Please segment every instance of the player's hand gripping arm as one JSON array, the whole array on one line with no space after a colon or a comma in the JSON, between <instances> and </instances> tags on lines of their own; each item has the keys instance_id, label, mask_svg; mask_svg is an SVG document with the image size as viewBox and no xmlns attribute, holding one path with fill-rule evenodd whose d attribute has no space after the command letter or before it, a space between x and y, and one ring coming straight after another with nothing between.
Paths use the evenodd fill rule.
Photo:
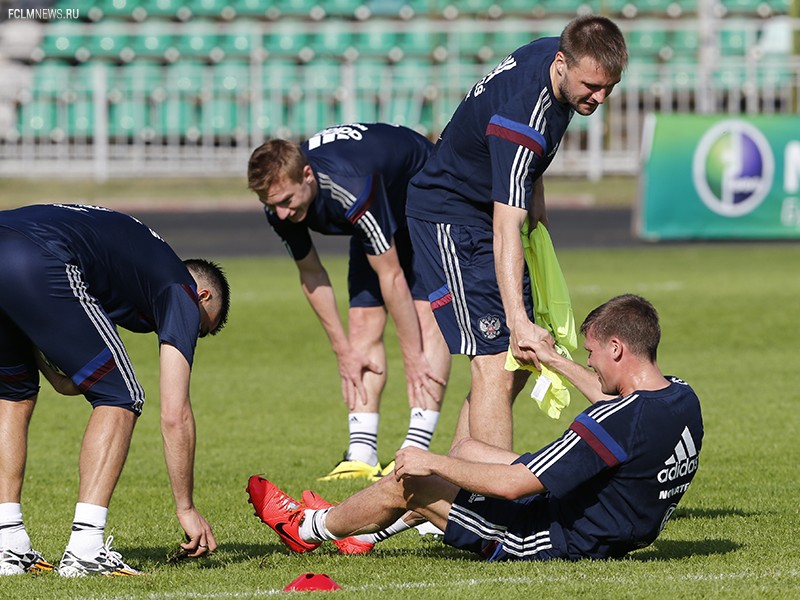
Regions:
<instances>
[{"instance_id":1,"label":"player's hand gripping arm","mask_svg":"<svg viewBox=\"0 0 800 600\"><path fill-rule=\"evenodd\" d=\"M364 372L369 371L380 374L383 370L370 359L354 349L350 343L339 314L333 289L327 272L321 262L315 248L312 247L308 255L296 263L299 271L302 289L325 331L337 358L343 398L350 410L354 409L359 398L366 405L367 395L363 383Z\"/></svg>"},{"instance_id":2,"label":"player's hand gripping arm","mask_svg":"<svg viewBox=\"0 0 800 600\"><path fill-rule=\"evenodd\" d=\"M181 352L172 345L162 344L160 348L160 393L161 427L165 459L176 507L177 518L187 537L188 542L180 544L190 557L196 557L216 549L217 543L210 525L193 504L193 482L196 436L195 423L191 406L189 393L190 377L190 366Z\"/></svg>"},{"instance_id":3,"label":"player's hand gripping arm","mask_svg":"<svg viewBox=\"0 0 800 600\"><path fill-rule=\"evenodd\" d=\"M413 299L398 257L396 248L394 243L388 251L379 255L368 255L369 262L379 279L381 291L386 307L394 322L404 362L410 406L432 409L439 409L435 399L441 395L434 385L445 386L446 382L436 374L424 354L421 329Z\"/></svg>"},{"instance_id":4,"label":"player's hand gripping arm","mask_svg":"<svg viewBox=\"0 0 800 600\"><path fill-rule=\"evenodd\" d=\"M525 339L528 343L547 338L550 334L546 330L534 324L530 319L525 307L522 282L525 264L521 239L521 227L528 214L526 210L495 202L493 222L494 234L494 258L496 275L505 313L507 325L510 331L510 346L513 356L522 364L532 364L538 369L539 363L535 353L519 344Z\"/></svg>"},{"instance_id":5,"label":"player's hand gripping arm","mask_svg":"<svg viewBox=\"0 0 800 600\"><path fill-rule=\"evenodd\" d=\"M510 458L507 464L479 462L474 462L455 457L436 454L409 446L396 452L395 476L398 480L410 476L420 476L437 475L461 488L482 495L513 500L542 492L545 488L534 474L524 464L510 464L517 456Z\"/></svg>"}]
</instances>

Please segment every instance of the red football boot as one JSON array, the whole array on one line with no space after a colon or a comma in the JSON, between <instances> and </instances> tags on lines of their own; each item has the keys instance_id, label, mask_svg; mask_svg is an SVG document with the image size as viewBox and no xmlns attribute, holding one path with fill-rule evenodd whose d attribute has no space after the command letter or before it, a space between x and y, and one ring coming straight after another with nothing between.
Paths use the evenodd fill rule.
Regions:
<instances>
[{"instance_id":1,"label":"red football boot","mask_svg":"<svg viewBox=\"0 0 800 600\"><path fill-rule=\"evenodd\" d=\"M352 536L339 540L332 540L340 553L348 555L362 554L370 552L374 547L373 543L361 541ZM302 502L307 508L314 509L325 509L334 506L323 498L311 490L305 490L302 494Z\"/></svg>"},{"instance_id":2,"label":"red football boot","mask_svg":"<svg viewBox=\"0 0 800 600\"><path fill-rule=\"evenodd\" d=\"M321 544L306 542L300 538L299 529L305 507L289 496L268 480L258 475L253 475L249 480L246 490L249 496L249 502L255 507L255 515L276 532L281 540L285 544L293 551L299 553L308 552L317 548Z\"/></svg>"}]
</instances>

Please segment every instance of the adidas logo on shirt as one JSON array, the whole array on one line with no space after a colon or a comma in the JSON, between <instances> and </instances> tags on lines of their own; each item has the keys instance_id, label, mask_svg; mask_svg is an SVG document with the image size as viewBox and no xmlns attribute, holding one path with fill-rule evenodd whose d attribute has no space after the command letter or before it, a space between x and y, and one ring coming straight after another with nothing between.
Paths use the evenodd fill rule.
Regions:
<instances>
[{"instance_id":1,"label":"adidas logo on shirt","mask_svg":"<svg viewBox=\"0 0 800 600\"><path fill-rule=\"evenodd\" d=\"M693 473L697 469L698 463L698 455L695 444L688 427L685 427L681 435L681 439L675 447L673 454L665 461L665 468L658 472L657 478L660 483L666 483Z\"/></svg>"}]
</instances>

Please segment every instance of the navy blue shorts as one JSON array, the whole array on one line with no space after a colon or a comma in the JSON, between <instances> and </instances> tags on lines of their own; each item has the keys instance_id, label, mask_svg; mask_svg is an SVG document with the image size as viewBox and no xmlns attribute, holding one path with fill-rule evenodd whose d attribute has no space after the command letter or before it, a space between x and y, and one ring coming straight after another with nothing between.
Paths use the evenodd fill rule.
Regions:
<instances>
[{"instance_id":1,"label":"navy blue shorts","mask_svg":"<svg viewBox=\"0 0 800 600\"><path fill-rule=\"evenodd\" d=\"M351 307L376 307L385 305L380 288L379 278L369 263L361 241L353 236L350 241L350 251L348 277L348 288ZM407 228L397 231L393 236L393 240L401 267L414 300L427 300L427 294L415 275L413 265L413 251Z\"/></svg>"},{"instance_id":2,"label":"navy blue shorts","mask_svg":"<svg viewBox=\"0 0 800 600\"><path fill-rule=\"evenodd\" d=\"M37 394L39 389L39 375L35 360L35 349L39 348L48 359L70 378L93 406L103 405L120 406L140 415L145 393L136 378L129 358L115 326L98 302L89 292L82 272L77 266L63 263L21 234L0 226L0 379L0 398L11 400L27 399Z\"/></svg>"},{"instance_id":3,"label":"navy blue shorts","mask_svg":"<svg viewBox=\"0 0 800 600\"><path fill-rule=\"evenodd\" d=\"M549 513L548 501L545 495L539 494L516 500L507 500L482 496L462 489L457 495L450 511L443 541L449 545L479 554L489 561L514 560L547 560L566 557L559 547L564 545L560 531L553 532L556 543L551 538L552 519Z\"/></svg>"},{"instance_id":4,"label":"navy blue shorts","mask_svg":"<svg viewBox=\"0 0 800 600\"><path fill-rule=\"evenodd\" d=\"M507 351L510 338L495 271L492 230L484 227L429 222L407 217L414 248L414 268L425 289L438 324L452 354L477 355L493 355ZM529 316L533 315L532 298L527 268L524 263L519 266L524 271L523 296Z\"/></svg>"}]
</instances>

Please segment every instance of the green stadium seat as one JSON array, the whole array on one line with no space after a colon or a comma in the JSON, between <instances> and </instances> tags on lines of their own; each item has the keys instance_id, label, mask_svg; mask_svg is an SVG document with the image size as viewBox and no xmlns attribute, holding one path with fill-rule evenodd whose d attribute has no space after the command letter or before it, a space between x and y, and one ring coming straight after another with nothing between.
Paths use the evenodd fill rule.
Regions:
<instances>
[{"instance_id":1,"label":"green stadium seat","mask_svg":"<svg viewBox=\"0 0 800 600\"><path fill-rule=\"evenodd\" d=\"M165 68L165 100L157 127L157 132L170 138L178 138L185 139L189 142L197 142L200 138L200 106L207 79L207 66L200 62L188 60L182 60Z\"/></svg>"},{"instance_id":2,"label":"green stadium seat","mask_svg":"<svg viewBox=\"0 0 800 600\"><path fill-rule=\"evenodd\" d=\"M445 3L455 8L458 12L460 18L473 16L484 17L490 14L494 16L498 16L503 12L498 5L504 4L495 0L452 0ZM533 4L529 2L529 5Z\"/></svg>"},{"instance_id":3,"label":"green stadium seat","mask_svg":"<svg viewBox=\"0 0 800 600\"><path fill-rule=\"evenodd\" d=\"M681 15L684 9L681 4L676 4L675 0L637 0L631 3L636 7L638 16L671 17L676 17Z\"/></svg>"},{"instance_id":4,"label":"green stadium seat","mask_svg":"<svg viewBox=\"0 0 800 600\"><path fill-rule=\"evenodd\" d=\"M353 41L349 29L344 22L332 20L327 22L324 26L308 37L308 44L314 52L315 56L344 58L345 52L353 47Z\"/></svg>"},{"instance_id":5,"label":"green stadium seat","mask_svg":"<svg viewBox=\"0 0 800 600\"><path fill-rule=\"evenodd\" d=\"M193 0L189 6L194 16L199 18L218 19L229 21L233 20L236 15L236 10L232 0Z\"/></svg>"},{"instance_id":6,"label":"green stadium seat","mask_svg":"<svg viewBox=\"0 0 800 600\"><path fill-rule=\"evenodd\" d=\"M69 92L66 96L66 133L70 139L85 139L92 138L94 134L95 122L94 97L96 65L91 64L74 67L71 72Z\"/></svg>"},{"instance_id":7,"label":"green stadium seat","mask_svg":"<svg viewBox=\"0 0 800 600\"><path fill-rule=\"evenodd\" d=\"M179 53L175 43L175 30L172 24L157 20L148 20L142 24L136 32L127 39L128 47L133 51L135 58L154 59L165 60L171 63L178 59Z\"/></svg>"},{"instance_id":8,"label":"green stadium seat","mask_svg":"<svg viewBox=\"0 0 800 600\"><path fill-rule=\"evenodd\" d=\"M380 57L384 59L390 58L395 51L400 51L398 35L384 23L373 20L368 22L351 36L351 41L352 45L357 51L360 56L371 57Z\"/></svg>"},{"instance_id":9,"label":"green stadium seat","mask_svg":"<svg viewBox=\"0 0 800 600\"><path fill-rule=\"evenodd\" d=\"M667 44L667 34L664 29L646 28L631 30L627 37L628 50L631 56L635 56L640 60L658 62L664 48Z\"/></svg>"},{"instance_id":10,"label":"green stadium seat","mask_svg":"<svg viewBox=\"0 0 800 600\"><path fill-rule=\"evenodd\" d=\"M364 4L367 8L372 16L382 18L400 18L408 20L414 17L425 17L427 14L431 5L427 0L366 0Z\"/></svg>"},{"instance_id":11,"label":"green stadium seat","mask_svg":"<svg viewBox=\"0 0 800 600\"><path fill-rule=\"evenodd\" d=\"M236 12L237 18L256 19L273 18L273 14L278 17L277 10L274 6L274 3L267 0L231 0L233 8Z\"/></svg>"},{"instance_id":12,"label":"green stadium seat","mask_svg":"<svg viewBox=\"0 0 800 600\"><path fill-rule=\"evenodd\" d=\"M137 0L101 0L97 4L98 8L102 11L104 21L113 20L143 20L146 16L146 11Z\"/></svg>"},{"instance_id":13,"label":"green stadium seat","mask_svg":"<svg viewBox=\"0 0 800 600\"><path fill-rule=\"evenodd\" d=\"M187 21L191 18L192 14L191 8L192 0L142 0L141 6L146 10L149 19L165 19L172 20Z\"/></svg>"},{"instance_id":14,"label":"green stadium seat","mask_svg":"<svg viewBox=\"0 0 800 600\"><path fill-rule=\"evenodd\" d=\"M104 21L92 27L92 35L86 36L84 39L83 47L87 50L92 58L117 60L121 58L121 53L124 48L128 47L128 29L125 25L118 23Z\"/></svg>"},{"instance_id":15,"label":"green stadium seat","mask_svg":"<svg viewBox=\"0 0 800 600\"><path fill-rule=\"evenodd\" d=\"M540 0L538 4L542 12L547 15L559 15L574 16L588 3L585 0Z\"/></svg>"},{"instance_id":16,"label":"green stadium seat","mask_svg":"<svg viewBox=\"0 0 800 600\"><path fill-rule=\"evenodd\" d=\"M291 17L310 18L312 10L320 5L321 0L276 0L272 3L281 17Z\"/></svg>"},{"instance_id":17,"label":"green stadium seat","mask_svg":"<svg viewBox=\"0 0 800 600\"><path fill-rule=\"evenodd\" d=\"M59 131L65 132L64 126L59 127L59 107L63 102L65 94L69 87L71 68L66 64L59 61L49 60L35 66L30 94L25 96L21 100L17 116L17 127L19 132L24 138L33 139L49 140L53 136L58 136Z\"/></svg>"},{"instance_id":18,"label":"green stadium seat","mask_svg":"<svg viewBox=\"0 0 800 600\"><path fill-rule=\"evenodd\" d=\"M255 128L266 135L274 137L285 137L285 130L288 119L289 109L295 104L302 93L301 85L297 82L298 70L297 63L293 61L270 58L263 65L261 76L261 100L255 104Z\"/></svg>"},{"instance_id":19,"label":"green stadium seat","mask_svg":"<svg viewBox=\"0 0 800 600\"><path fill-rule=\"evenodd\" d=\"M671 49L673 58L692 58L696 59L699 51L700 39L699 30L692 28L686 28L672 31L667 34L667 46Z\"/></svg>"},{"instance_id":20,"label":"green stadium seat","mask_svg":"<svg viewBox=\"0 0 800 600\"><path fill-rule=\"evenodd\" d=\"M291 58L296 59L300 58L301 52L309 47L309 41L306 29L302 23L284 21L268 29L263 36L263 46L270 56L274 56L278 58Z\"/></svg>"},{"instance_id":21,"label":"green stadium seat","mask_svg":"<svg viewBox=\"0 0 800 600\"><path fill-rule=\"evenodd\" d=\"M200 129L204 135L213 135L214 139L227 138L242 139L250 129L249 108L246 98L250 83L250 66L247 62L233 61L226 61L213 69L209 94L204 94L200 107Z\"/></svg>"},{"instance_id":22,"label":"green stadium seat","mask_svg":"<svg viewBox=\"0 0 800 600\"><path fill-rule=\"evenodd\" d=\"M363 20L369 16L369 11L364 5L363 0L327 0L318 3L324 10L326 16L335 18L356 19Z\"/></svg>"},{"instance_id":23,"label":"green stadium seat","mask_svg":"<svg viewBox=\"0 0 800 600\"><path fill-rule=\"evenodd\" d=\"M179 52L181 57L194 60L203 59L212 59L214 50L218 44L218 35L217 30L213 23L208 21L193 20L181 26L180 33L174 39L176 47Z\"/></svg>"},{"instance_id":24,"label":"green stadium seat","mask_svg":"<svg viewBox=\"0 0 800 600\"><path fill-rule=\"evenodd\" d=\"M227 28L221 31L217 41L219 48L223 51L226 58L245 58L250 56L254 50L261 46L260 30L252 23L246 20L237 20Z\"/></svg>"},{"instance_id":25,"label":"green stadium seat","mask_svg":"<svg viewBox=\"0 0 800 600\"><path fill-rule=\"evenodd\" d=\"M109 94L109 134L115 138L152 140L155 136L154 115L158 114L165 97L163 68L158 64L142 61L118 68L114 71Z\"/></svg>"},{"instance_id":26,"label":"green stadium seat","mask_svg":"<svg viewBox=\"0 0 800 600\"><path fill-rule=\"evenodd\" d=\"M407 126L420 130L431 132L431 105L425 94L431 84L431 70L429 64L412 61L404 61L390 67L389 72L388 89L384 97L379 120Z\"/></svg>"},{"instance_id":27,"label":"green stadium seat","mask_svg":"<svg viewBox=\"0 0 800 600\"><path fill-rule=\"evenodd\" d=\"M719 44L721 56L725 57L734 56L744 56L750 48L754 46L756 42L754 32L751 37L749 30L742 28L730 28L719 31Z\"/></svg>"},{"instance_id":28,"label":"green stadium seat","mask_svg":"<svg viewBox=\"0 0 800 600\"><path fill-rule=\"evenodd\" d=\"M495 37L493 33L482 31L455 31L447 37L447 46L450 54L467 58L471 60L478 60L482 62L489 62L495 59Z\"/></svg>"},{"instance_id":29,"label":"green stadium seat","mask_svg":"<svg viewBox=\"0 0 800 600\"><path fill-rule=\"evenodd\" d=\"M444 49L446 44L446 35L443 31L433 29L433 23L422 20L421 25L417 25L410 29L398 32L397 37L397 42L404 55L408 57L432 57L437 53L438 49Z\"/></svg>"},{"instance_id":30,"label":"green stadium seat","mask_svg":"<svg viewBox=\"0 0 800 600\"><path fill-rule=\"evenodd\" d=\"M52 58L58 58L71 59L75 58L76 53L83 43L84 37L84 29L82 25L76 23L62 22L55 22L48 26L42 41L42 51L45 59Z\"/></svg>"}]
</instances>

